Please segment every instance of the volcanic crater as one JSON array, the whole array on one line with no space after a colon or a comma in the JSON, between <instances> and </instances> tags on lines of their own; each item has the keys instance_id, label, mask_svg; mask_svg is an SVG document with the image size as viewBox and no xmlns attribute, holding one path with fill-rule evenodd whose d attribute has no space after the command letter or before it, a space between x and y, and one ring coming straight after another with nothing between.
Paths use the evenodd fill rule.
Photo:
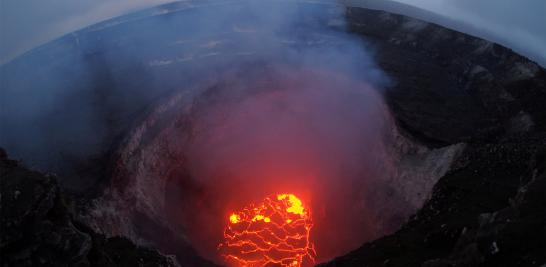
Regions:
<instances>
[{"instance_id":1,"label":"volcanic crater","mask_svg":"<svg viewBox=\"0 0 546 267\"><path fill-rule=\"evenodd\" d=\"M107 21L65 36L1 67L6 97L21 100L6 104L0 118L6 130L1 132L2 145L10 155L41 171L57 173L63 200L30 217L21 217L30 223L46 215L55 227L69 229L82 238L70 244L83 255L47 258L48 264L101 264L101 256L127 247L110 247L97 241L97 235L109 241L119 235L142 247L177 256L175 261L151 260L154 265L213 266L227 264L236 266L251 262L257 265L305 266L322 263L326 266L482 266L538 266L544 262L544 239L544 202L531 200L543 193L546 120L546 76L543 68L505 47L413 18L377 10L339 5L326 1L267 1L259 8L245 1L191 1L169 4ZM22 167L2 156L2 198L11 197L16 190L30 202L40 201L20 189ZM58 249L62 244L48 244L30 232L24 237L38 244L25 258L9 257L8 263L30 266L43 258L40 251ZM283 239L269 226L272 222L294 237L293 245L280 250L268 242ZM232 244L236 226L245 226L243 243ZM18 250L16 237L1 243L3 250ZM16 229L15 218L2 216L3 229ZM268 16L258 17L255 9L270 11ZM304 228L299 232L287 225L293 222ZM303 240L303 254L293 253ZM503 230L514 234L512 239L502 237ZM54 219L60 214L71 214L61 220ZM44 90L56 97L43 97ZM37 141L32 132L41 132ZM490 250L493 243L500 251ZM522 257L512 257L511 250Z\"/></svg>"}]
</instances>

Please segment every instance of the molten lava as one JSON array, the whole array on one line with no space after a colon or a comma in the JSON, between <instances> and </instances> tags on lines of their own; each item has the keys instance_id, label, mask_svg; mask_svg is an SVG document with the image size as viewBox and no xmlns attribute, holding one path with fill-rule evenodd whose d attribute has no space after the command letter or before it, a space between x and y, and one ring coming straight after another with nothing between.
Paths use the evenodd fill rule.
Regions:
<instances>
[{"instance_id":1,"label":"molten lava","mask_svg":"<svg viewBox=\"0 0 546 267\"><path fill-rule=\"evenodd\" d=\"M257 205L251 204L240 211L230 215L228 224L224 231L225 241L218 248L222 256L230 266L289 266L293 267L313 264L316 256L314 245L310 240L310 232L312 225L310 210L304 206L301 200L292 194L280 194L265 198L263 202Z\"/></svg>"}]
</instances>

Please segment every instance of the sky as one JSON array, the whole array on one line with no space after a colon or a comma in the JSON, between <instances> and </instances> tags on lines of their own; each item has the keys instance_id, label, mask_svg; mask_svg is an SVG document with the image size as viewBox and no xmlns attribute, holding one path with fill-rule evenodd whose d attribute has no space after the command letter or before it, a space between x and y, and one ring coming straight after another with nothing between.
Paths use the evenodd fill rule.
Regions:
<instances>
[{"instance_id":1,"label":"sky","mask_svg":"<svg viewBox=\"0 0 546 267\"><path fill-rule=\"evenodd\" d=\"M66 34L101 21L138 10L173 1L170 0L25 0L0 0L0 65L33 48ZM464 22L488 33L496 41L521 53L546 66L546 20L546 0L395 0L400 2L428 10L451 19ZM361 0L353 0L350 2L358 2Z\"/></svg>"},{"instance_id":2,"label":"sky","mask_svg":"<svg viewBox=\"0 0 546 267\"><path fill-rule=\"evenodd\" d=\"M4 63L21 54L33 48L66 34L101 21L149 7L171 2L173 0L0 0L0 63Z\"/></svg>"}]
</instances>

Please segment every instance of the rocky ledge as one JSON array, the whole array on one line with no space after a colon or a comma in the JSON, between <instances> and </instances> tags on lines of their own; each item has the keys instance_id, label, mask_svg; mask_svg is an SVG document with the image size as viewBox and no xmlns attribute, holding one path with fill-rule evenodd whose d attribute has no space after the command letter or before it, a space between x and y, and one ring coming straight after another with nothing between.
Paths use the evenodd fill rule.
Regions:
<instances>
[{"instance_id":1,"label":"rocky ledge","mask_svg":"<svg viewBox=\"0 0 546 267\"><path fill-rule=\"evenodd\" d=\"M546 203L545 199L546 181L545 167L546 151L546 139L542 137L530 137L513 139L491 144L470 144L452 168L435 186L432 197L425 204L400 230L393 234L369 243L346 255L335 259L320 266L411 266L434 267L477 266L544 266L546 246L545 234L546 224Z\"/></svg>"},{"instance_id":2,"label":"rocky ledge","mask_svg":"<svg viewBox=\"0 0 546 267\"><path fill-rule=\"evenodd\" d=\"M0 210L1 214L0 223L0 244L1 266L5 267L12 266L178 266L177 262L171 257L163 255L153 249L137 246L124 237L115 237L107 238L94 232L84 224L74 219L72 205L68 198L64 197L57 184L55 177L29 170L16 161L8 159L5 152L0 149L0 185L1 195Z\"/></svg>"}]
</instances>

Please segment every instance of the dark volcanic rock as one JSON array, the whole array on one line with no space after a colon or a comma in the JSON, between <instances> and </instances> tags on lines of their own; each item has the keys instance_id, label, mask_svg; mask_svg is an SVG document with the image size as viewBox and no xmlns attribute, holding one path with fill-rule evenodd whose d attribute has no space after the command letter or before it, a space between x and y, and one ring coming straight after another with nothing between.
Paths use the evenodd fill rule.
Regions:
<instances>
[{"instance_id":1,"label":"dark volcanic rock","mask_svg":"<svg viewBox=\"0 0 546 267\"><path fill-rule=\"evenodd\" d=\"M431 198L417 214L396 233L367 244L347 255L337 258L323 266L466 266L541 266L545 261L546 242L545 237L545 178L544 165L546 154L546 142L543 135L539 138L530 138L513 140L492 144L476 144L468 148L452 170L439 181Z\"/></svg>"},{"instance_id":2,"label":"dark volcanic rock","mask_svg":"<svg viewBox=\"0 0 546 267\"><path fill-rule=\"evenodd\" d=\"M386 99L400 127L431 147L460 142L467 142L465 151L447 174L438 181L430 201L396 233L366 244L356 250L322 265L330 266L540 266L545 263L546 247L545 195L546 115L544 108L546 101L546 77L544 69L504 47L441 27L411 18L379 11L355 8L348 11L352 31L366 36L378 51L378 60L382 68L396 81L386 94ZM383 27L375 27L378 22Z\"/></svg>"},{"instance_id":3,"label":"dark volcanic rock","mask_svg":"<svg viewBox=\"0 0 546 267\"><path fill-rule=\"evenodd\" d=\"M545 263L546 247L545 195L546 115L544 108L546 101L546 77L544 69L504 47L441 27L414 19L385 12L354 8L348 12L353 30L370 38L379 51L378 59L381 65L397 81L385 96L400 126L414 137L432 146L461 142L468 142L465 151L447 174L438 181L430 201L396 233L364 245L359 249L322 265L328 266L540 266ZM373 25L382 23L381 29Z\"/></svg>"},{"instance_id":4,"label":"dark volcanic rock","mask_svg":"<svg viewBox=\"0 0 546 267\"><path fill-rule=\"evenodd\" d=\"M127 239L122 237L107 238L93 232L89 228L73 219L69 205L65 202L54 177L28 170L15 161L7 159L4 151L0 149L0 184L1 191L0 248L1 262L2 266L168 266L178 266L175 260L160 254L154 250L136 246Z\"/></svg>"},{"instance_id":5,"label":"dark volcanic rock","mask_svg":"<svg viewBox=\"0 0 546 267\"><path fill-rule=\"evenodd\" d=\"M347 15L351 31L365 37L377 52L377 60L382 69L392 77L394 83L386 93L386 99L400 125L420 140L436 146L461 142L472 142L480 140L493 141L519 132L533 130L546 131L546 113L543 108L546 101L546 71L535 63L500 45L420 20L387 12L360 8L348 8Z\"/></svg>"}]
</instances>

